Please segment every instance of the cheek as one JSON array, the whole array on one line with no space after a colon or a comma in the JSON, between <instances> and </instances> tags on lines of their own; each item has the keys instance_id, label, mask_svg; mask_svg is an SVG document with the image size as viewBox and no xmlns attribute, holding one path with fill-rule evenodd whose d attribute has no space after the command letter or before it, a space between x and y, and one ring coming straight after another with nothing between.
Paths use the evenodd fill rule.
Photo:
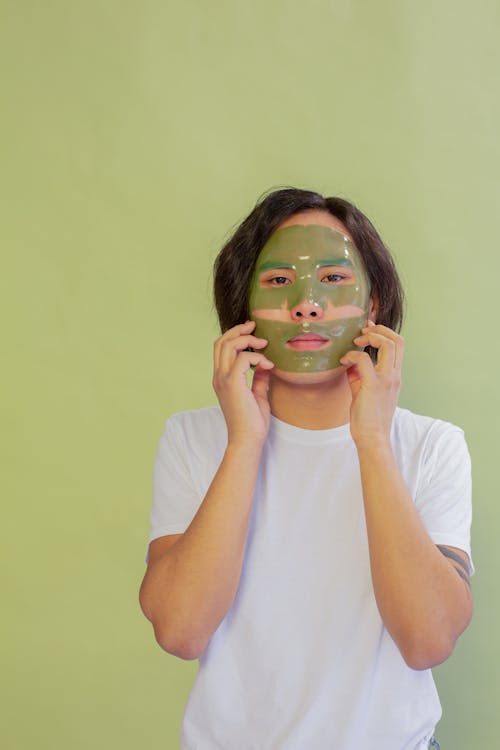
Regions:
<instances>
[{"instance_id":1,"label":"cheek","mask_svg":"<svg viewBox=\"0 0 500 750\"><path fill-rule=\"evenodd\" d=\"M329 288L326 294L327 298L335 307L339 307L347 305L363 305L363 294L361 289L355 285L340 285L338 286Z\"/></svg>"},{"instance_id":2,"label":"cheek","mask_svg":"<svg viewBox=\"0 0 500 750\"><path fill-rule=\"evenodd\" d=\"M279 309L288 303L289 288L286 284L282 287L272 288L272 289L259 286L253 288L250 297L250 310L267 309Z\"/></svg>"}]
</instances>

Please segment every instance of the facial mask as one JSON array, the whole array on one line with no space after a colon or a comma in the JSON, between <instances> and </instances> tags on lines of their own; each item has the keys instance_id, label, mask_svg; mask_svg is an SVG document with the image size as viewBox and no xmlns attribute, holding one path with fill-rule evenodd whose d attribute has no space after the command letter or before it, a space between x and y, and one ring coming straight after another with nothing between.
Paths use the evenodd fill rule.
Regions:
<instances>
[{"instance_id":1,"label":"facial mask","mask_svg":"<svg viewBox=\"0 0 500 750\"><path fill-rule=\"evenodd\" d=\"M269 239L259 255L250 286L249 304L250 318L256 322L254 335L268 340L268 344L261 352L274 363L278 370L300 373L326 371L340 367L340 358L349 350L357 349L353 342L367 322L370 294L370 285L362 259L352 240L337 231L321 225L294 225L276 231Z\"/></svg>"}]
</instances>

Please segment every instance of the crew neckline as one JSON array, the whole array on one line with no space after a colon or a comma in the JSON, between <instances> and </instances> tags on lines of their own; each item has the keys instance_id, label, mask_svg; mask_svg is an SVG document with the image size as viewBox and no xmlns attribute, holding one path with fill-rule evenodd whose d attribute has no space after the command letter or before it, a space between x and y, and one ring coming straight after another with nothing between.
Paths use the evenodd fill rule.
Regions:
<instances>
[{"instance_id":1,"label":"crew neckline","mask_svg":"<svg viewBox=\"0 0 500 750\"><path fill-rule=\"evenodd\" d=\"M343 440L350 435L350 426L349 422L336 427L325 429L308 429L299 427L282 421L271 414L270 433L280 437L291 442L306 444L318 444Z\"/></svg>"}]
</instances>

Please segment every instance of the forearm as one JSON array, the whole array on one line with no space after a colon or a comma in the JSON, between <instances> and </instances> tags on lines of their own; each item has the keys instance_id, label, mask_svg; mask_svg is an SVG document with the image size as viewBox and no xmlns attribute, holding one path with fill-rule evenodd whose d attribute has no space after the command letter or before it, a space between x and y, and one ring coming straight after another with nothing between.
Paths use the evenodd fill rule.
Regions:
<instances>
[{"instance_id":1,"label":"forearm","mask_svg":"<svg viewBox=\"0 0 500 750\"><path fill-rule=\"evenodd\" d=\"M427 668L446 659L452 651L456 639L468 624L472 611L472 602L469 588L446 558L438 550L423 526L401 474L388 440L372 440L357 444L361 474L373 585L377 604L384 623L408 664L417 669Z\"/></svg>"},{"instance_id":2,"label":"forearm","mask_svg":"<svg viewBox=\"0 0 500 750\"><path fill-rule=\"evenodd\" d=\"M231 606L238 587L243 562L246 539L259 461L262 448L257 442L252 444L228 446L222 462L200 507L189 527L179 540L149 567L141 589L141 604L146 615L152 621L157 639L165 650L194 659L203 649Z\"/></svg>"}]
</instances>

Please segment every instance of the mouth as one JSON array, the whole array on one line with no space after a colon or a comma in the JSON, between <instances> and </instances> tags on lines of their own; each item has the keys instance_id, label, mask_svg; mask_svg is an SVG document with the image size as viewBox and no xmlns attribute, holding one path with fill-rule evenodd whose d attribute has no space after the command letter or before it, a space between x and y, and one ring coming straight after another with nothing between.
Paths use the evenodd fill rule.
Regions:
<instances>
[{"instance_id":1,"label":"mouth","mask_svg":"<svg viewBox=\"0 0 500 750\"><path fill-rule=\"evenodd\" d=\"M291 349L297 351L312 351L325 348L331 344L331 340L326 337L319 334L305 333L304 334L300 334L290 339L286 342L286 346Z\"/></svg>"}]
</instances>

